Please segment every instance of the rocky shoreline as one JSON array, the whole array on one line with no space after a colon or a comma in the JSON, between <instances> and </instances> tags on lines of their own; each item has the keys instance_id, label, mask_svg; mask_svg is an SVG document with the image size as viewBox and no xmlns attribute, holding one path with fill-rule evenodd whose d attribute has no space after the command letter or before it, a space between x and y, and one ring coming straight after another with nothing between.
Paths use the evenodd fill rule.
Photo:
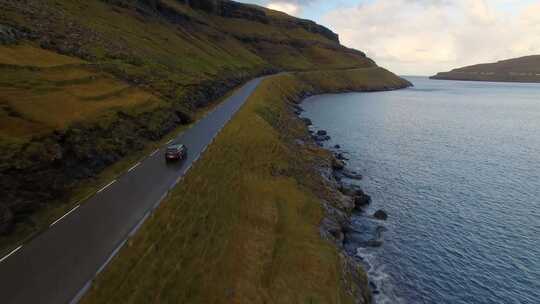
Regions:
<instances>
[{"instance_id":1,"label":"rocky shoreline","mask_svg":"<svg viewBox=\"0 0 540 304\"><path fill-rule=\"evenodd\" d=\"M320 232L322 237L333 242L339 250L344 262L343 271L359 289L365 288L366 282L368 287L367 296L365 290L359 293L352 291L358 303L372 303L373 296L380 293L376 284L368 278L364 277L366 274L360 257L345 249L345 245L355 237L351 234L356 232L352 225L351 220L353 213L378 221L385 221L389 215L383 210L378 210L369 216L366 209L371 204L371 197L363 191L361 187L353 182L362 180L362 174L347 168L347 152L342 150L339 144L329 147L325 147L324 143L332 139L327 131L320 129L316 130L310 119L302 116L303 108L298 104L292 104L293 113L306 124L312 144L331 153L330 162L320 163L317 169L329 189L334 192L338 203L333 204L323 200L322 205L325 211L325 216L320 225ZM385 227L378 225L372 233L370 239L354 242L364 247L380 247L383 243L383 234ZM301 99L302 101L313 94L309 94Z\"/></svg>"},{"instance_id":2,"label":"rocky shoreline","mask_svg":"<svg viewBox=\"0 0 540 304\"><path fill-rule=\"evenodd\" d=\"M350 220L353 213L359 214L363 217L367 217L375 220L382 221L386 220L388 216L386 212L380 209L371 214L367 214L367 209L372 200L370 195L366 194L361 187L346 180L355 181L362 180L362 175L349 169L346 162L347 158L343 156L344 152L335 146L329 149L333 155L332 164L330 168L330 172L321 171L321 175L328 183L332 187L342 194L342 206L346 208L345 217L338 218L334 217L335 212L327 212L326 218L331 221L324 221L321 225L322 230L332 231L340 236L336 240L338 247L348 256L351 269L356 269L363 267L358 255L345 250L346 243L354 243L363 247L380 247L383 243L383 233L385 228L379 225L372 231L370 231L370 237L362 240L355 240L353 234L358 233L353 226ZM369 285L370 291L372 295L380 292L376 284L370 280ZM321 138L316 135L313 138L319 146L321 143ZM323 141L330 140L327 134ZM336 230L335 223L339 224L339 230Z\"/></svg>"}]
</instances>

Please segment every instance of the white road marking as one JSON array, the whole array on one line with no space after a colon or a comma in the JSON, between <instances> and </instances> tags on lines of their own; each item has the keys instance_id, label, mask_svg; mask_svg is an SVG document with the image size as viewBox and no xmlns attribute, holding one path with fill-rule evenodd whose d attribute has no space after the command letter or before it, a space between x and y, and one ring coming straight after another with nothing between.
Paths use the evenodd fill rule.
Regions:
<instances>
[{"instance_id":1,"label":"white road marking","mask_svg":"<svg viewBox=\"0 0 540 304\"><path fill-rule=\"evenodd\" d=\"M130 172L134 170L136 168L142 163L139 162L136 164L127 171Z\"/></svg>"},{"instance_id":2,"label":"white road marking","mask_svg":"<svg viewBox=\"0 0 540 304\"><path fill-rule=\"evenodd\" d=\"M22 245L19 246L6 255L1 259L0 258L0 263L1 263L16 252L22 248Z\"/></svg>"},{"instance_id":3,"label":"white road marking","mask_svg":"<svg viewBox=\"0 0 540 304\"><path fill-rule=\"evenodd\" d=\"M51 227L67 216L73 212L81 206L79 205L77 205L68 212L58 219L51 224L50 223L50 227Z\"/></svg>"},{"instance_id":4,"label":"white road marking","mask_svg":"<svg viewBox=\"0 0 540 304\"><path fill-rule=\"evenodd\" d=\"M159 153L159 149L157 149L153 152L152 153L150 156L150 157L154 156L158 151Z\"/></svg>"},{"instance_id":5,"label":"white road marking","mask_svg":"<svg viewBox=\"0 0 540 304\"><path fill-rule=\"evenodd\" d=\"M99 193L103 191L116 182L116 180L114 180L99 190L97 193Z\"/></svg>"}]
</instances>

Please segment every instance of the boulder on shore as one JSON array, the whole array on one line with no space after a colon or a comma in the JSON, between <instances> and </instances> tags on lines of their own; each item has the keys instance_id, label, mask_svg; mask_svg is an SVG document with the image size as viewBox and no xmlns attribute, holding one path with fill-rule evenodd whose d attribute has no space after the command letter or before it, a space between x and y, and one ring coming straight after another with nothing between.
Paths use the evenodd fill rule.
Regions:
<instances>
[{"instance_id":1,"label":"boulder on shore","mask_svg":"<svg viewBox=\"0 0 540 304\"><path fill-rule=\"evenodd\" d=\"M342 244L342 243L344 239L344 233L342 228L340 224L334 219L327 217L326 217L322 220L321 225L321 230L326 237L332 239L338 244Z\"/></svg>"},{"instance_id":2,"label":"boulder on shore","mask_svg":"<svg viewBox=\"0 0 540 304\"><path fill-rule=\"evenodd\" d=\"M345 168L345 163L341 160L334 158L332 160L332 168L335 170L341 171L342 170Z\"/></svg>"},{"instance_id":3,"label":"boulder on shore","mask_svg":"<svg viewBox=\"0 0 540 304\"><path fill-rule=\"evenodd\" d=\"M374 218L381 220L386 220L388 217L387 213L383 210L377 210L373 215Z\"/></svg>"},{"instance_id":4,"label":"boulder on shore","mask_svg":"<svg viewBox=\"0 0 540 304\"><path fill-rule=\"evenodd\" d=\"M358 210L362 210L360 209L370 204L371 202L371 197L368 195L363 193L361 194L357 194L354 198L355 208Z\"/></svg>"},{"instance_id":5,"label":"boulder on shore","mask_svg":"<svg viewBox=\"0 0 540 304\"><path fill-rule=\"evenodd\" d=\"M344 177L355 180L360 180L362 179L362 175L356 172L357 171L352 171L345 169L341 172Z\"/></svg>"},{"instance_id":6,"label":"boulder on shore","mask_svg":"<svg viewBox=\"0 0 540 304\"><path fill-rule=\"evenodd\" d=\"M293 104L293 109L294 107L295 111L302 112L304 112L304 109L300 106L296 104Z\"/></svg>"},{"instance_id":7,"label":"boulder on shore","mask_svg":"<svg viewBox=\"0 0 540 304\"><path fill-rule=\"evenodd\" d=\"M349 159L345 157L343 153L335 153L335 157L340 160L347 160Z\"/></svg>"},{"instance_id":8,"label":"boulder on shore","mask_svg":"<svg viewBox=\"0 0 540 304\"><path fill-rule=\"evenodd\" d=\"M304 123L308 126L312 125L312 121L308 118L301 118Z\"/></svg>"},{"instance_id":9,"label":"boulder on shore","mask_svg":"<svg viewBox=\"0 0 540 304\"><path fill-rule=\"evenodd\" d=\"M334 146L335 149L339 149L342 147L338 144L337 144L335 145Z\"/></svg>"},{"instance_id":10,"label":"boulder on shore","mask_svg":"<svg viewBox=\"0 0 540 304\"><path fill-rule=\"evenodd\" d=\"M346 195L351 196L364 195L364 193L360 186L353 184L340 184L338 190L342 193Z\"/></svg>"},{"instance_id":11,"label":"boulder on shore","mask_svg":"<svg viewBox=\"0 0 540 304\"><path fill-rule=\"evenodd\" d=\"M318 142L327 141L331 139L330 136L326 135L313 135L313 139Z\"/></svg>"},{"instance_id":12,"label":"boulder on shore","mask_svg":"<svg viewBox=\"0 0 540 304\"><path fill-rule=\"evenodd\" d=\"M316 134L322 136L327 135L327 131L323 130L318 130Z\"/></svg>"}]
</instances>

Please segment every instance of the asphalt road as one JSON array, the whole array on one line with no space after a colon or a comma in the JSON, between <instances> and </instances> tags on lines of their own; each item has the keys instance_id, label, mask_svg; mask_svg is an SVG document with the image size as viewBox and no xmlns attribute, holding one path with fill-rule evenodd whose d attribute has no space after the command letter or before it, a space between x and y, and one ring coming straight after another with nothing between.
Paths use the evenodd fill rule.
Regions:
<instances>
[{"instance_id":1,"label":"asphalt road","mask_svg":"<svg viewBox=\"0 0 540 304\"><path fill-rule=\"evenodd\" d=\"M263 78L257 78L244 85L209 114L175 139L174 143L184 143L188 149L188 157L184 162L173 164L166 163L164 157L165 146L151 154L112 183L106 186L71 212L59 220L46 231L0 262L0 303L41 303L75 303L90 285L91 280L101 271L129 235L135 232L141 223L189 169L232 116L244 103Z\"/></svg>"}]
</instances>

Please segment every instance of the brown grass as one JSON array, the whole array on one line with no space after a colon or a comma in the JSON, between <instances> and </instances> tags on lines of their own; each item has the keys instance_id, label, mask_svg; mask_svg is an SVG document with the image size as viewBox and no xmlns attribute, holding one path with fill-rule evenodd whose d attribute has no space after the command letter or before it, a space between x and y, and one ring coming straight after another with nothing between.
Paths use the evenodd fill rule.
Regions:
<instances>
[{"instance_id":1,"label":"brown grass","mask_svg":"<svg viewBox=\"0 0 540 304\"><path fill-rule=\"evenodd\" d=\"M0 59L11 65L0 67L0 106L3 110L0 114L2 121L0 125L0 135L16 138L28 138L33 135L46 133L56 129L64 129L74 122L94 120L121 109L129 109L142 106L146 111L165 103L159 98L143 90L131 86L119 80L108 74L96 71L87 66L74 63L82 63L78 59L56 54L27 45L8 47L0 47ZM18 64L26 66L23 68L13 66L15 59L10 61L5 58L12 58L12 48L22 55L16 57Z\"/></svg>"},{"instance_id":2,"label":"brown grass","mask_svg":"<svg viewBox=\"0 0 540 304\"><path fill-rule=\"evenodd\" d=\"M53 52L29 45L22 45L4 46L0 45L0 64L23 66L27 66L40 67L44 68L72 64L80 64L85 62L80 59L62 55Z\"/></svg>"}]
</instances>

